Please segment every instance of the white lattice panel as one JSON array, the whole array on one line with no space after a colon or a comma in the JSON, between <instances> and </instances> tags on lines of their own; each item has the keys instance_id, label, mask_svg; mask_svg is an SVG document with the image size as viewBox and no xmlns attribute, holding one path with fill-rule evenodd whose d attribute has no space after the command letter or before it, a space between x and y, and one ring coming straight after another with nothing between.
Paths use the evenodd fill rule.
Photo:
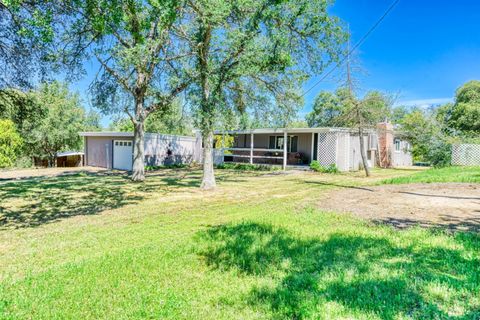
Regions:
<instances>
[{"instance_id":1,"label":"white lattice panel","mask_svg":"<svg viewBox=\"0 0 480 320\"><path fill-rule=\"evenodd\" d=\"M336 133L318 133L318 143L317 158L320 164L324 166L327 166L332 164L336 164L336 152L337 148Z\"/></svg>"},{"instance_id":2,"label":"white lattice panel","mask_svg":"<svg viewBox=\"0 0 480 320\"><path fill-rule=\"evenodd\" d=\"M476 166L480 165L480 144L457 144L452 146L452 165L471 166Z\"/></svg>"}]
</instances>

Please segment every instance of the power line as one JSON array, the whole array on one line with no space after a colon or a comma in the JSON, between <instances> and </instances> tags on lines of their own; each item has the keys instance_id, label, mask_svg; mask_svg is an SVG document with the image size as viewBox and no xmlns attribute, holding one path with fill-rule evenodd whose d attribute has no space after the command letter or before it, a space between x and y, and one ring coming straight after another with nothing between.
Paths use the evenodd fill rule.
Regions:
<instances>
[{"instance_id":1,"label":"power line","mask_svg":"<svg viewBox=\"0 0 480 320\"><path fill-rule=\"evenodd\" d=\"M359 41L358 41L342 60L338 63L328 72L322 77L312 86L302 94L302 97L309 93L313 89L320 83L326 79L330 75L340 66L344 64L345 62L356 49L367 39L370 35L380 24L385 18L394 8L398 4L400 0L395 0L388 8L384 13Z\"/></svg>"}]
</instances>

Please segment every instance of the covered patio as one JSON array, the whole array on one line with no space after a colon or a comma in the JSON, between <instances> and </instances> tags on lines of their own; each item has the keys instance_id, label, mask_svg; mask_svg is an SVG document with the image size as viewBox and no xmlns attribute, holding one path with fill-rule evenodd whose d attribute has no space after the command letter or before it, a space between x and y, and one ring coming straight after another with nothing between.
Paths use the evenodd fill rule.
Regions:
<instances>
[{"instance_id":1,"label":"covered patio","mask_svg":"<svg viewBox=\"0 0 480 320\"><path fill-rule=\"evenodd\" d=\"M317 158L316 146L318 142L318 132L326 132L330 130L326 128L270 128L268 129L234 130L235 131L217 131L216 135L229 136L234 136L233 146L217 149L217 156L222 157L224 162L235 162L255 164L281 165L284 169L288 166L306 166Z\"/></svg>"},{"instance_id":2,"label":"covered patio","mask_svg":"<svg viewBox=\"0 0 480 320\"><path fill-rule=\"evenodd\" d=\"M358 134L355 130L347 128L322 127L324 128L267 128L242 130L220 131L214 133L224 141L215 148L215 163L235 162L255 164L280 165L285 169L289 166L302 167L308 166L311 162L316 160L323 166L335 165L341 171L357 170L361 167L360 146L360 140ZM363 139L369 167L374 167L378 141L378 137L375 130L365 130ZM226 137L233 137L233 144L225 145Z\"/></svg>"}]
</instances>

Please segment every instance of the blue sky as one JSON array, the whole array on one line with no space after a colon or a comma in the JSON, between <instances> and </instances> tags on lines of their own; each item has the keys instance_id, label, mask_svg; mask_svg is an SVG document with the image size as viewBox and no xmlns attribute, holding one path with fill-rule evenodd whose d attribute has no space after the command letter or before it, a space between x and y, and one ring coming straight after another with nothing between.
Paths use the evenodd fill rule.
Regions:
<instances>
[{"instance_id":1,"label":"blue sky","mask_svg":"<svg viewBox=\"0 0 480 320\"><path fill-rule=\"evenodd\" d=\"M423 105L443 103L452 99L456 88L468 80L480 79L480 1L470 0L449 1L445 0L423 0L419 1L407 0L400 0L399 4L389 14L358 50L357 56L360 66L367 74L360 76L360 91L375 89L398 95L397 104L416 105ZM356 43L382 15L393 1L365 0L337 0L330 11L349 24L352 35L352 43ZM320 84L306 96L306 104L302 113L310 111L313 98L321 89L330 90L337 84L332 81ZM315 79L304 87L309 88Z\"/></svg>"},{"instance_id":2,"label":"blue sky","mask_svg":"<svg viewBox=\"0 0 480 320\"><path fill-rule=\"evenodd\" d=\"M366 73L360 76L359 90L363 91L376 89L399 96L396 104L415 105L424 105L444 103L452 99L455 91L461 84L473 79L480 79L480 0L460 0L456 1L438 0L400 0L400 2L363 44L356 54L361 69ZM330 11L349 25L353 43L359 40L379 18L391 4L393 0L337 0ZM332 90L338 85L334 79L327 79L306 95L302 115L310 111L314 97L320 90ZM87 66L88 74L79 82L71 86L78 91L86 98L86 91L95 74L96 65L89 62ZM318 78L313 78L304 88L310 88ZM108 124L109 119L103 119L103 125Z\"/></svg>"}]
</instances>

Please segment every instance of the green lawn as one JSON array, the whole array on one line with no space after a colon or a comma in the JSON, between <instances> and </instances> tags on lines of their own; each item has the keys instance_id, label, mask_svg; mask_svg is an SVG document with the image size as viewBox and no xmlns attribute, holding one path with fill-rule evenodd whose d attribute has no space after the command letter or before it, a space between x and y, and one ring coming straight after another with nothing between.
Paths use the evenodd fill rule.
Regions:
<instances>
[{"instance_id":1,"label":"green lawn","mask_svg":"<svg viewBox=\"0 0 480 320\"><path fill-rule=\"evenodd\" d=\"M480 183L480 167L448 167L444 168L426 170L420 173L406 176L396 177L382 181L385 183L397 184L402 183L437 183L452 182L475 183Z\"/></svg>"},{"instance_id":2,"label":"green lawn","mask_svg":"<svg viewBox=\"0 0 480 320\"><path fill-rule=\"evenodd\" d=\"M375 170L372 179L363 178L360 173L332 175L309 173L283 175L279 172L246 172L218 170L219 189L213 192L202 192L197 189L201 172L197 170L178 169L152 172L144 184L131 184L123 175L99 175L85 174L0 184L0 319L272 319L480 319L480 237L473 233L452 233L415 228L402 231L361 221L347 215L321 212L314 207L330 189L340 186L358 186L388 182L432 181L432 176L449 176L448 181L478 181L478 169L465 170L461 176L453 171L431 171Z\"/></svg>"}]
</instances>

